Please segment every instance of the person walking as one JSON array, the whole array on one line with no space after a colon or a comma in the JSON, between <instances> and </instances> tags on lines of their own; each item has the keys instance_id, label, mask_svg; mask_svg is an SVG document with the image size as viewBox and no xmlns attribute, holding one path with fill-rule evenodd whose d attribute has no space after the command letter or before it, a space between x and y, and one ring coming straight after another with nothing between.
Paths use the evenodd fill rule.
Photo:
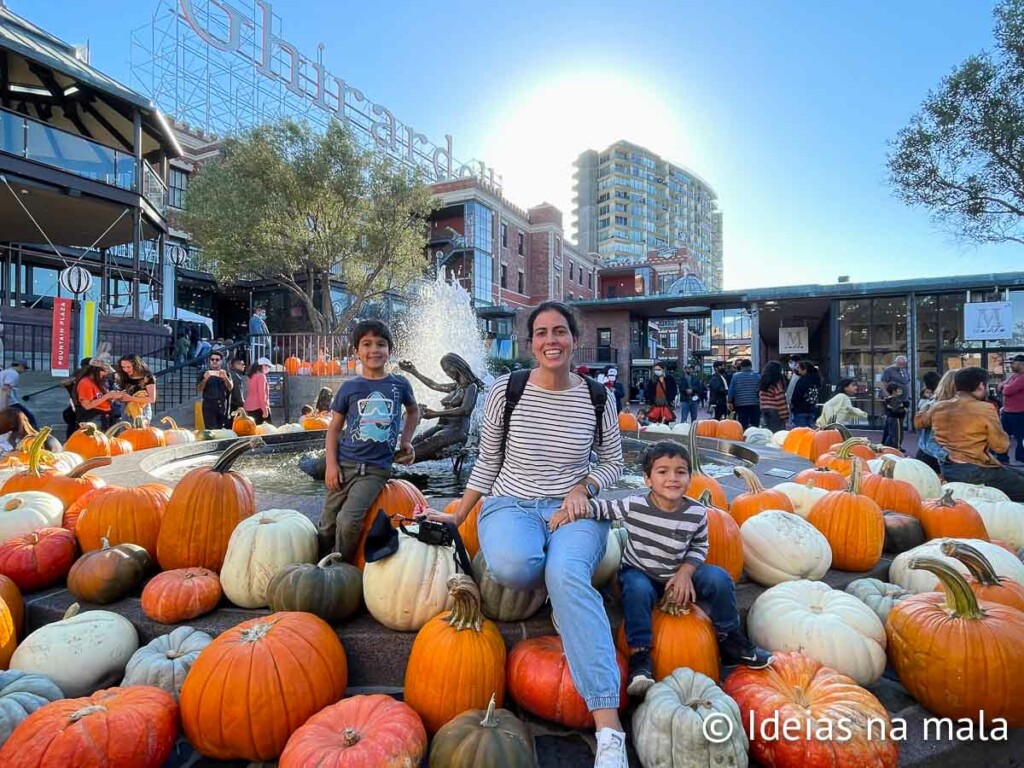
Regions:
<instances>
[{"instance_id":1,"label":"person walking","mask_svg":"<svg viewBox=\"0 0 1024 768\"><path fill-rule=\"evenodd\" d=\"M789 419L789 409L786 399L786 382L781 363L774 361L770 361L765 366L761 374L759 385L759 401L762 419L764 426L774 432L782 430Z\"/></svg>"},{"instance_id":2,"label":"person walking","mask_svg":"<svg viewBox=\"0 0 1024 768\"><path fill-rule=\"evenodd\" d=\"M816 364L809 360L801 360L797 365L796 372L797 382L793 389L791 404L792 419L794 427L812 427L815 422L822 384L822 380Z\"/></svg>"},{"instance_id":3,"label":"person walking","mask_svg":"<svg viewBox=\"0 0 1024 768\"><path fill-rule=\"evenodd\" d=\"M223 369L223 353L219 351L212 351L208 357L208 368L200 376L197 383L197 392L202 398L202 415L205 429L220 429L225 428L228 422L228 405L233 384L231 377L227 370Z\"/></svg>"},{"instance_id":4,"label":"person walking","mask_svg":"<svg viewBox=\"0 0 1024 768\"><path fill-rule=\"evenodd\" d=\"M834 395L823 405L822 412L816 421L817 426L822 428L835 423L846 424L855 419L868 417L868 413L852 405L852 397L858 392L858 386L856 380L849 378L840 379Z\"/></svg>"},{"instance_id":5,"label":"person walking","mask_svg":"<svg viewBox=\"0 0 1024 768\"><path fill-rule=\"evenodd\" d=\"M727 399L730 410L735 411L737 418L744 430L752 426L759 426L761 417L760 406L760 376L752 370L752 362L748 359L738 360L738 370L733 376L729 384Z\"/></svg>"},{"instance_id":6,"label":"person walking","mask_svg":"<svg viewBox=\"0 0 1024 768\"><path fill-rule=\"evenodd\" d=\"M713 371L708 384L708 402L714 419L719 420L726 418L728 414L728 396L729 380L726 374L724 361L715 361L713 365Z\"/></svg>"},{"instance_id":7,"label":"person walking","mask_svg":"<svg viewBox=\"0 0 1024 768\"><path fill-rule=\"evenodd\" d=\"M119 359L115 377L117 386L124 394L119 400L122 405L124 416L129 420L141 417L148 421L153 421L153 408L157 399L157 390L155 378L148 367L138 355L125 355Z\"/></svg>"},{"instance_id":8,"label":"person walking","mask_svg":"<svg viewBox=\"0 0 1024 768\"><path fill-rule=\"evenodd\" d=\"M626 407L626 395L624 386L618 379L618 372L616 368L609 368L605 376L604 385L615 397L617 413L621 413Z\"/></svg>"},{"instance_id":9,"label":"person walking","mask_svg":"<svg viewBox=\"0 0 1024 768\"><path fill-rule=\"evenodd\" d=\"M19 395L20 375L31 368L26 360L16 360L7 368L0 373L0 410L10 408L19 411L25 415L33 429L38 429L38 425L34 415L23 404Z\"/></svg>"},{"instance_id":10,"label":"person walking","mask_svg":"<svg viewBox=\"0 0 1024 768\"><path fill-rule=\"evenodd\" d=\"M266 320L267 313L264 307L255 307L249 322L250 350L250 359L255 360L261 357L269 357L271 349L271 336Z\"/></svg>"},{"instance_id":11,"label":"person walking","mask_svg":"<svg viewBox=\"0 0 1024 768\"><path fill-rule=\"evenodd\" d=\"M688 418L691 423L697 422L703 384L699 378L688 365L680 377L678 388L680 401L680 423L685 423Z\"/></svg>"},{"instance_id":12,"label":"person walking","mask_svg":"<svg viewBox=\"0 0 1024 768\"><path fill-rule=\"evenodd\" d=\"M183 365L188 361L191 350L191 344L187 334L183 333L177 337L174 348L176 365Z\"/></svg>"},{"instance_id":13,"label":"person walking","mask_svg":"<svg viewBox=\"0 0 1024 768\"><path fill-rule=\"evenodd\" d=\"M1019 464L1024 464L1024 355L1019 354L1011 358L1011 375L1004 381L999 384L997 388L1003 399L1003 405L1001 411L1001 424L1012 442L1016 438L1016 447L1014 453L1014 463ZM1000 454L997 458L1004 464L1009 464L1009 449L1004 454Z\"/></svg>"},{"instance_id":14,"label":"person walking","mask_svg":"<svg viewBox=\"0 0 1024 768\"><path fill-rule=\"evenodd\" d=\"M243 405L244 410L259 424L271 421L271 411L269 395L269 385L267 374L272 366L270 359L262 356L247 370L247 378L246 393Z\"/></svg>"},{"instance_id":15,"label":"person walking","mask_svg":"<svg viewBox=\"0 0 1024 768\"><path fill-rule=\"evenodd\" d=\"M234 414L239 410L244 408L244 403L246 398L248 377L246 375L246 367L244 358L241 354L237 354L229 363L229 373L231 377L233 385L229 399L229 414Z\"/></svg>"},{"instance_id":16,"label":"person walking","mask_svg":"<svg viewBox=\"0 0 1024 768\"><path fill-rule=\"evenodd\" d=\"M646 383L644 391L644 399L649 407L648 418L651 423L658 423L671 424L675 419L674 405L678 392L676 383L673 377L666 375L664 365L658 361L653 367L653 377Z\"/></svg>"}]
</instances>

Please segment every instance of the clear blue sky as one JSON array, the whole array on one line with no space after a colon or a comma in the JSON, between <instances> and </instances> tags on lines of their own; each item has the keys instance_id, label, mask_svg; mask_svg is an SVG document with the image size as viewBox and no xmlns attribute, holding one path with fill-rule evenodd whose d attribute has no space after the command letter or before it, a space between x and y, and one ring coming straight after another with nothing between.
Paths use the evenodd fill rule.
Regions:
<instances>
[{"instance_id":1,"label":"clear blue sky","mask_svg":"<svg viewBox=\"0 0 1024 768\"><path fill-rule=\"evenodd\" d=\"M273 10L282 17L284 36L311 58L323 41L326 67L436 141L451 132L460 158L480 157L503 173L506 194L523 208L546 199L570 211L572 159L589 145L628 138L698 172L717 189L725 223L725 280L727 288L833 281L843 273L858 281L1024 269L1021 245L971 247L935 228L925 211L905 207L889 191L885 166L886 143L907 121L931 87L968 55L992 46L992 3L987 0L734 3L698 3L687 0L601 4L582 0L430 3L406 0L378 3L277 0ZM90 43L94 65L127 83L131 29L146 24L158 6L156 0L6 0L13 10L67 41ZM239 7L252 7L248 0L230 0Z\"/></svg>"}]
</instances>

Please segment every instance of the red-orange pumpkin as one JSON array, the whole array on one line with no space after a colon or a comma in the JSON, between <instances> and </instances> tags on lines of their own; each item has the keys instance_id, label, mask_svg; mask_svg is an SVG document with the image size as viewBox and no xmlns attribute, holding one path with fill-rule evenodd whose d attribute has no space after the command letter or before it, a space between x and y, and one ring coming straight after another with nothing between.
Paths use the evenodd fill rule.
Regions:
<instances>
[{"instance_id":1,"label":"red-orange pumpkin","mask_svg":"<svg viewBox=\"0 0 1024 768\"><path fill-rule=\"evenodd\" d=\"M0 601L6 604L11 613L16 636L19 638L23 637L24 621L24 601L20 590L14 581L10 578L4 575L0 574Z\"/></svg>"},{"instance_id":2,"label":"red-orange pumpkin","mask_svg":"<svg viewBox=\"0 0 1024 768\"><path fill-rule=\"evenodd\" d=\"M840 473L825 467L813 467L801 471L794 477L793 481L800 484L809 485L826 490L845 490L848 486L848 480Z\"/></svg>"},{"instance_id":3,"label":"red-orange pumpkin","mask_svg":"<svg viewBox=\"0 0 1024 768\"><path fill-rule=\"evenodd\" d=\"M719 421L712 419L703 419L696 422L690 432L702 437L717 438L719 435Z\"/></svg>"},{"instance_id":4,"label":"red-orange pumpkin","mask_svg":"<svg viewBox=\"0 0 1024 768\"><path fill-rule=\"evenodd\" d=\"M811 438L809 453L807 457L811 462L816 461L818 457L827 452L834 446L840 444L852 436L848 429L842 425L834 423L822 429L815 431Z\"/></svg>"},{"instance_id":5,"label":"red-orange pumpkin","mask_svg":"<svg viewBox=\"0 0 1024 768\"><path fill-rule=\"evenodd\" d=\"M106 485L105 481L98 476L87 474L90 470L109 465L111 461L109 457L96 457L87 460L73 469L66 475L57 474L47 477L46 481L40 489L60 499L64 506L65 511L76 501L84 495L95 489Z\"/></svg>"},{"instance_id":6,"label":"red-orange pumpkin","mask_svg":"<svg viewBox=\"0 0 1024 768\"><path fill-rule=\"evenodd\" d=\"M184 622L210 612L216 607L222 597L222 588L217 574L204 568L184 568L166 571L157 575L146 584L141 596L141 605L144 615L155 621L168 624Z\"/></svg>"},{"instance_id":7,"label":"red-orange pumpkin","mask_svg":"<svg viewBox=\"0 0 1024 768\"><path fill-rule=\"evenodd\" d=\"M765 510L780 510L788 512L794 511L791 500L782 492L764 488L757 475L747 467L736 467L733 472L744 481L748 490L735 497L730 507L730 513L738 525L742 525L749 518Z\"/></svg>"},{"instance_id":8,"label":"red-orange pumpkin","mask_svg":"<svg viewBox=\"0 0 1024 768\"><path fill-rule=\"evenodd\" d=\"M702 470L698 444L696 430L691 430L688 437L690 460L690 473L691 479L685 495L694 500L699 500L705 491L710 491L712 504L719 509L728 509L728 499L724 490L718 481L714 478L705 474Z\"/></svg>"},{"instance_id":9,"label":"red-orange pumpkin","mask_svg":"<svg viewBox=\"0 0 1024 768\"><path fill-rule=\"evenodd\" d=\"M257 434L257 425L255 421L245 410L240 408L235 412L231 427L235 434L241 436L251 436Z\"/></svg>"},{"instance_id":10,"label":"red-orange pumpkin","mask_svg":"<svg viewBox=\"0 0 1024 768\"><path fill-rule=\"evenodd\" d=\"M405 480L393 479L388 481L371 505L367 515L364 519L364 524L357 550L354 564L361 569L365 566L365 555L364 550L365 540L376 516L377 510L382 509L388 514L392 522L392 526L397 528L404 518L411 519L417 506L428 506L428 502L421 492L411 483Z\"/></svg>"},{"instance_id":11,"label":"red-orange pumpkin","mask_svg":"<svg viewBox=\"0 0 1024 768\"><path fill-rule=\"evenodd\" d=\"M284 363L284 367L287 374L292 375L297 375L302 362L300 358L293 356L289 356Z\"/></svg>"},{"instance_id":12,"label":"red-orange pumpkin","mask_svg":"<svg viewBox=\"0 0 1024 768\"><path fill-rule=\"evenodd\" d=\"M885 539L885 523L881 508L870 498L860 494L860 485L862 474L859 457L855 459L848 491L832 491L816 501L807 518L827 539L832 550L832 567L841 570L858 572L870 570L880 561Z\"/></svg>"},{"instance_id":13,"label":"red-orange pumpkin","mask_svg":"<svg viewBox=\"0 0 1024 768\"><path fill-rule=\"evenodd\" d=\"M86 459L101 457L107 457L111 456L110 440L104 432L99 429L92 422L86 422L68 438L65 444L65 450L74 452Z\"/></svg>"},{"instance_id":14,"label":"red-orange pumpkin","mask_svg":"<svg viewBox=\"0 0 1024 768\"><path fill-rule=\"evenodd\" d=\"M853 460L857 455L852 451L858 446L865 446L868 442L863 438L850 438L819 457L816 461L816 466L825 467L833 470L848 478L852 472Z\"/></svg>"},{"instance_id":15,"label":"red-orange pumpkin","mask_svg":"<svg viewBox=\"0 0 1024 768\"><path fill-rule=\"evenodd\" d=\"M964 541L946 540L940 547L942 554L956 559L965 565L970 573L970 577L967 581L978 600L1002 604L1024 611L1024 586L1008 577L1000 577L982 552Z\"/></svg>"},{"instance_id":16,"label":"red-orange pumpkin","mask_svg":"<svg viewBox=\"0 0 1024 768\"><path fill-rule=\"evenodd\" d=\"M865 473L861 481L861 493L873 499L882 510L905 514L920 518L922 506L920 495L916 488L909 483L894 478L895 461L888 459L883 459L882 467L878 473Z\"/></svg>"},{"instance_id":17,"label":"red-orange pumpkin","mask_svg":"<svg viewBox=\"0 0 1024 768\"><path fill-rule=\"evenodd\" d=\"M628 411L623 411L618 416L619 429L624 432L631 431L639 431L639 424L636 416Z\"/></svg>"},{"instance_id":18,"label":"red-orange pumpkin","mask_svg":"<svg viewBox=\"0 0 1024 768\"><path fill-rule=\"evenodd\" d=\"M328 429L330 425L330 418L324 415L318 414L308 414L300 418L300 426L307 431L315 431Z\"/></svg>"},{"instance_id":19,"label":"red-orange pumpkin","mask_svg":"<svg viewBox=\"0 0 1024 768\"><path fill-rule=\"evenodd\" d=\"M120 439L127 441L132 447L133 451L137 451L166 446L166 438L164 430L150 425L144 418L137 417L132 424L123 429L119 434Z\"/></svg>"},{"instance_id":20,"label":"red-orange pumpkin","mask_svg":"<svg viewBox=\"0 0 1024 768\"><path fill-rule=\"evenodd\" d=\"M329 370L329 375L336 376L341 375L342 371L342 365L340 360L336 359L331 359L328 364Z\"/></svg>"},{"instance_id":21,"label":"red-orange pumpkin","mask_svg":"<svg viewBox=\"0 0 1024 768\"><path fill-rule=\"evenodd\" d=\"M978 539L988 541L989 537L984 521L974 507L968 502L962 499L954 499L951 490L946 490L941 498L925 500L918 509L916 516L920 521L927 540L946 537Z\"/></svg>"},{"instance_id":22,"label":"red-orange pumpkin","mask_svg":"<svg viewBox=\"0 0 1024 768\"><path fill-rule=\"evenodd\" d=\"M716 633L710 618L695 603L686 607L669 603L663 600L652 613L652 625L653 641L651 651L654 679L661 680L680 667L686 667L703 674L718 682L720 678L720 660ZM626 639L624 621L616 632L616 646L621 653L628 656L630 649Z\"/></svg>"},{"instance_id":23,"label":"red-orange pumpkin","mask_svg":"<svg viewBox=\"0 0 1024 768\"><path fill-rule=\"evenodd\" d=\"M717 422L718 426L717 433L717 437L722 440L743 441L743 427L739 421L731 419L724 419Z\"/></svg>"},{"instance_id":24,"label":"red-orange pumpkin","mask_svg":"<svg viewBox=\"0 0 1024 768\"><path fill-rule=\"evenodd\" d=\"M330 370L328 362L322 359L319 359L312 364L311 371L312 375L317 376L327 376Z\"/></svg>"},{"instance_id":25,"label":"red-orange pumpkin","mask_svg":"<svg viewBox=\"0 0 1024 768\"><path fill-rule=\"evenodd\" d=\"M130 426L127 422L119 422L109 428L105 433L109 441L110 454L112 457L132 453L134 449L131 443L127 440L117 435L127 427Z\"/></svg>"},{"instance_id":26,"label":"red-orange pumpkin","mask_svg":"<svg viewBox=\"0 0 1024 768\"><path fill-rule=\"evenodd\" d=\"M135 544L145 549L153 563L157 561L157 542L163 519L171 494L171 489L163 484L154 483L128 488L113 486L101 488L89 495L75 525L75 534L83 552L101 549L104 537L113 546L124 543Z\"/></svg>"},{"instance_id":27,"label":"red-orange pumpkin","mask_svg":"<svg viewBox=\"0 0 1024 768\"><path fill-rule=\"evenodd\" d=\"M716 565L727 571L734 582L738 582L742 575L744 565L742 542L738 525L735 519L727 512L713 506L709 492L705 492L699 501L707 508L707 523L709 547L706 564Z\"/></svg>"},{"instance_id":28,"label":"red-orange pumpkin","mask_svg":"<svg viewBox=\"0 0 1024 768\"><path fill-rule=\"evenodd\" d=\"M6 670L17 645L18 637L13 613L5 601L0 600L0 670Z\"/></svg>"},{"instance_id":29,"label":"red-orange pumpkin","mask_svg":"<svg viewBox=\"0 0 1024 768\"><path fill-rule=\"evenodd\" d=\"M0 545L0 573L10 578L24 593L52 586L66 576L75 560L77 549L74 534L62 528L51 527L38 529L34 532L12 537Z\"/></svg>"}]
</instances>

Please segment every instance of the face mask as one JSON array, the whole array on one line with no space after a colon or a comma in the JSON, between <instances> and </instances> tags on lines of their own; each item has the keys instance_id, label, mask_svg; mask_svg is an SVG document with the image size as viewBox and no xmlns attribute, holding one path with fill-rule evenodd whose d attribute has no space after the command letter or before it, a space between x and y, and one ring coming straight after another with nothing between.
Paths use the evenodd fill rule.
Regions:
<instances>
[{"instance_id":1,"label":"face mask","mask_svg":"<svg viewBox=\"0 0 1024 768\"><path fill-rule=\"evenodd\" d=\"M660 370L655 370L653 374L657 377L661 377L664 375L664 371Z\"/></svg>"},{"instance_id":2,"label":"face mask","mask_svg":"<svg viewBox=\"0 0 1024 768\"><path fill-rule=\"evenodd\" d=\"M789 369L793 371L796 371L797 367L797 364L795 363L790 363L789 365Z\"/></svg>"}]
</instances>

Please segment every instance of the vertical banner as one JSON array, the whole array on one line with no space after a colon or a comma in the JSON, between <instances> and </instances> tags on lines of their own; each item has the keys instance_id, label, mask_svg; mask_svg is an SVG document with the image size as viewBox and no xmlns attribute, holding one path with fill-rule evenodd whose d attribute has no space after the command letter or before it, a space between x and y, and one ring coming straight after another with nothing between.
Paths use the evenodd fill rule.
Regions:
<instances>
[{"instance_id":1,"label":"vertical banner","mask_svg":"<svg viewBox=\"0 0 1024 768\"><path fill-rule=\"evenodd\" d=\"M73 300L66 298L54 298L51 334L51 376L64 378L70 375L71 368L71 323L73 307Z\"/></svg>"},{"instance_id":2,"label":"vertical banner","mask_svg":"<svg viewBox=\"0 0 1024 768\"><path fill-rule=\"evenodd\" d=\"M78 356L82 358L94 356L97 352L99 319L98 302L94 301L79 301L78 331ZM78 361L72 361L73 365Z\"/></svg>"}]
</instances>

